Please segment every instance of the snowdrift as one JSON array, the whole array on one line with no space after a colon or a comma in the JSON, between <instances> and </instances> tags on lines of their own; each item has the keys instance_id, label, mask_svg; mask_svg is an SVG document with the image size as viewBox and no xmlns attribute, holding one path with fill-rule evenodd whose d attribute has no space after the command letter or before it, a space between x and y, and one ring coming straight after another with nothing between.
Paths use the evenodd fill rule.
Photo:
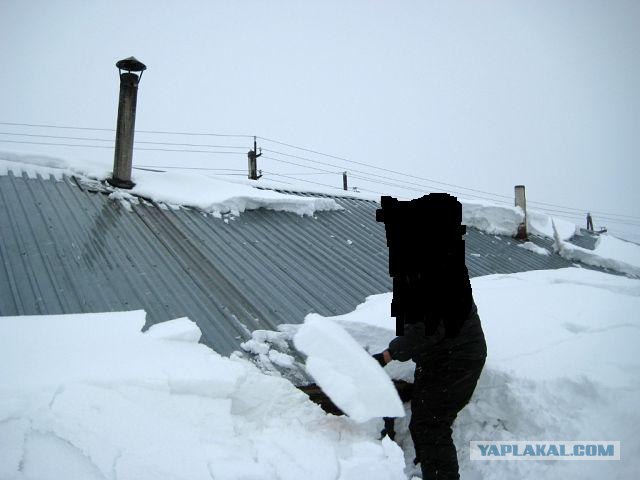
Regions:
<instances>
[{"instance_id":1,"label":"snowdrift","mask_svg":"<svg viewBox=\"0 0 640 480\"><path fill-rule=\"evenodd\" d=\"M328 416L288 381L261 373L245 359L223 357L197 342L201 335L197 325L185 318L157 325L142 334L146 314L138 312L49 316L0 317L0 479L144 480L253 479L404 479L404 458L399 446L387 439L380 442L376 422L361 426L346 417Z\"/></svg>"},{"instance_id":2,"label":"snowdrift","mask_svg":"<svg viewBox=\"0 0 640 480\"><path fill-rule=\"evenodd\" d=\"M637 354L640 343L640 281L579 268L478 277L471 280L488 346L487 364L471 403L459 414L454 431L463 478L500 480L517 479L632 479L640 470L640 443L635 429L640 419L637 407L640 402L640 359ZM490 462L470 461L469 441L476 440L621 440L622 460L603 462ZM392 293L369 297L351 313L333 317L308 316L318 321L329 320L338 323L356 340L371 353L381 352L395 335L395 319L389 316ZM396 420L397 440L405 452L408 474L417 473L412 464L414 454L408 428L411 412L407 407L405 418ZM264 357L295 335L299 325L282 325L278 334L278 344L269 342L268 335L261 334ZM415 364L393 361L384 368L391 377L411 381ZM256 362L267 371L269 366Z\"/></svg>"}]
</instances>

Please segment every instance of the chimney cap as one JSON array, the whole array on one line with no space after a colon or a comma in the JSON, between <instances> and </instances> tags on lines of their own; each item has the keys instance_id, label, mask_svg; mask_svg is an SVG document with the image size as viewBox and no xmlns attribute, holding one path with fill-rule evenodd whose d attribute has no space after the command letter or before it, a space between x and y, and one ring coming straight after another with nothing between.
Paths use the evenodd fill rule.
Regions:
<instances>
[{"instance_id":1,"label":"chimney cap","mask_svg":"<svg viewBox=\"0 0 640 480\"><path fill-rule=\"evenodd\" d=\"M125 70L129 72L140 72L144 71L148 67L141 62L137 59L132 56L125 59L121 60L116 63L116 67L121 70Z\"/></svg>"}]
</instances>

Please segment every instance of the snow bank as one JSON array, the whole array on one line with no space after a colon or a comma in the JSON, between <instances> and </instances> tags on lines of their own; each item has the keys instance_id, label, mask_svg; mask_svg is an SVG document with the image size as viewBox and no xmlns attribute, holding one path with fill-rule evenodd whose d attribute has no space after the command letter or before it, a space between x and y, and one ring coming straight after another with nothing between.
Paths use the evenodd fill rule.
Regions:
<instances>
[{"instance_id":1,"label":"snow bank","mask_svg":"<svg viewBox=\"0 0 640 480\"><path fill-rule=\"evenodd\" d=\"M527 212L528 232L531 234L537 235L549 238L554 238L554 223L562 240L567 240L573 236L579 228L572 222L555 217L550 216L547 214L528 209Z\"/></svg>"},{"instance_id":2,"label":"snow bank","mask_svg":"<svg viewBox=\"0 0 640 480\"><path fill-rule=\"evenodd\" d=\"M640 469L640 457L631 453L640 451L636 427L640 420L640 358L637 354L640 343L640 281L579 268L562 269L472 278L473 290L488 344L488 360L474 397L458 418L453 436L458 447L462 478L508 479L633 478ZM469 441L474 440L537 440L620 440L625 453L620 462L472 462L469 458ZM390 314L391 293L369 297L351 313L323 319L340 323L358 342L372 353L382 351L395 335L395 320ZM405 450L408 474L417 471L410 466L415 453L407 429L411 411L407 404L407 416L396 421L397 441ZM413 362L401 363L393 361L384 368L394 378L411 378ZM294 327L281 327L286 332Z\"/></svg>"},{"instance_id":3,"label":"snow bank","mask_svg":"<svg viewBox=\"0 0 640 480\"><path fill-rule=\"evenodd\" d=\"M251 363L235 356L225 358L197 342L201 332L194 323L185 318L157 325L141 334L146 314L138 312L49 316L0 317L0 479L108 479L112 480L177 479L353 479L405 479L403 453L394 442L377 440L381 420L359 425L348 418L326 415L289 381L260 373Z\"/></svg>"},{"instance_id":4,"label":"snow bank","mask_svg":"<svg viewBox=\"0 0 640 480\"><path fill-rule=\"evenodd\" d=\"M524 220L524 211L519 207L513 207L486 202L459 198L462 205L463 223L489 234L513 236L517 233L518 227ZM553 238L553 223L554 221L563 241L573 237L577 227L571 222L555 218L543 213L527 209L527 230L531 234L549 238Z\"/></svg>"},{"instance_id":5,"label":"snow bank","mask_svg":"<svg viewBox=\"0 0 640 480\"><path fill-rule=\"evenodd\" d=\"M518 207L513 207L497 205L491 203L458 199L462 205L462 223L468 226L474 227L488 233L498 235L507 235L511 236L517 234L518 225L524 221L524 212Z\"/></svg>"},{"instance_id":6,"label":"snow bank","mask_svg":"<svg viewBox=\"0 0 640 480\"><path fill-rule=\"evenodd\" d=\"M392 382L379 365L347 332L334 322L316 315L308 315L305 319L304 325L300 328L293 339L296 348L307 355L306 369L322 389L341 410L358 422L363 422L376 417L404 417L402 404Z\"/></svg>"},{"instance_id":7,"label":"snow bank","mask_svg":"<svg viewBox=\"0 0 640 480\"><path fill-rule=\"evenodd\" d=\"M594 250L586 249L563 241L557 233L554 239L554 248L562 257L572 261L575 260L591 265L612 270L636 277L640 278L640 246L605 235L601 235L597 242Z\"/></svg>"},{"instance_id":8,"label":"snow bank","mask_svg":"<svg viewBox=\"0 0 640 480\"><path fill-rule=\"evenodd\" d=\"M35 178L39 175L46 178L52 176L60 181L64 175L78 175L102 180L108 178L111 174L113 165L87 160L83 161L81 165L76 164L64 159L42 155L26 154L22 154L4 151L0 151L0 175L7 175L9 171L19 174L25 173L31 178Z\"/></svg>"},{"instance_id":9,"label":"snow bank","mask_svg":"<svg viewBox=\"0 0 640 480\"><path fill-rule=\"evenodd\" d=\"M312 216L316 211L338 210L343 209L332 199L296 196L282 194L274 191L258 189L244 183L232 182L195 173L159 172L133 169L132 180L137 184L133 189L124 191L115 189L112 198L120 203L137 202L136 195L167 205L194 207L216 215L227 214L238 215L244 211L262 208ZM76 175L103 181L111 175L112 165L84 162L78 165L63 159L33 155L23 155L7 152L0 152L0 175L5 175L10 171L21 173L25 172L33 179L39 174L46 178L52 175L59 180L64 175Z\"/></svg>"},{"instance_id":10,"label":"snow bank","mask_svg":"<svg viewBox=\"0 0 640 480\"><path fill-rule=\"evenodd\" d=\"M640 268L640 245L622 240L606 234L601 234L596 244L594 252L603 257L614 259L635 267Z\"/></svg>"}]
</instances>

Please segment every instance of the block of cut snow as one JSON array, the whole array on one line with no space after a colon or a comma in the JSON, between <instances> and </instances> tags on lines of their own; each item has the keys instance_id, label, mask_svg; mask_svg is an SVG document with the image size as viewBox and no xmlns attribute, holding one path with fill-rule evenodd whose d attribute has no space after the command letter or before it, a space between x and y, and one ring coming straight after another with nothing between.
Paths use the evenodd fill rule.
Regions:
<instances>
[{"instance_id":1,"label":"block of cut snow","mask_svg":"<svg viewBox=\"0 0 640 480\"><path fill-rule=\"evenodd\" d=\"M198 343L202 335L201 331L195 322L186 317L181 318L156 324L152 326L147 330L146 334L152 338L176 341L181 341L191 343Z\"/></svg>"},{"instance_id":2,"label":"block of cut snow","mask_svg":"<svg viewBox=\"0 0 640 480\"><path fill-rule=\"evenodd\" d=\"M307 316L303 325L294 336L294 344L298 350L307 355L306 366L307 371L317 382L322 389L338 407L357 422L363 422L376 417L404 417L404 409L393 384L389 377L379 365L341 326L329 320Z\"/></svg>"}]
</instances>

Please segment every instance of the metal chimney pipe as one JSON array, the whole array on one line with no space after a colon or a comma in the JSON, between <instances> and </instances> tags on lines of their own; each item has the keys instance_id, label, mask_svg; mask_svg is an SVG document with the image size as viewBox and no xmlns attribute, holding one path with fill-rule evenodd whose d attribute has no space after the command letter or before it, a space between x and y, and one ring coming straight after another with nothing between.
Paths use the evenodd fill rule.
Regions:
<instances>
[{"instance_id":1,"label":"metal chimney pipe","mask_svg":"<svg viewBox=\"0 0 640 480\"><path fill-rule=\"evenodd\" d=\"M120 82L120 88L115 146L113 176L108 181L112 186L131 190L135 185L131 180L132 160L134 139L138 84L146 67L143 63L132 57L116 62L116 66L119 70ZM131 72L140 72L140 76ZM127 73L122 73L123 69Z\"/></svg>"},{"instance_id":2,"label":"metal chimney pipe","mask_svg":"<svg viewBox=\"0 0 640 480\"><path fill-rule=\"evenodd\" d=\"M527 213L526 202L525 185L515 185L515 206L519 207L523 210L524 214L524 221L518 227L518 231L516 235L517 239L525 240L528 238L527 231Z\"/></svg>"},{"instance_id":3,"label":"metal chimney pipe","mask_svg":"<svg viewBox=\"0 0 640 480\"><path fill-rule=\"evenodd\" d=\"M347 191L348 190L348 186L347 171L343 172L343 190Z\"/></svg>"}]
</instances>

